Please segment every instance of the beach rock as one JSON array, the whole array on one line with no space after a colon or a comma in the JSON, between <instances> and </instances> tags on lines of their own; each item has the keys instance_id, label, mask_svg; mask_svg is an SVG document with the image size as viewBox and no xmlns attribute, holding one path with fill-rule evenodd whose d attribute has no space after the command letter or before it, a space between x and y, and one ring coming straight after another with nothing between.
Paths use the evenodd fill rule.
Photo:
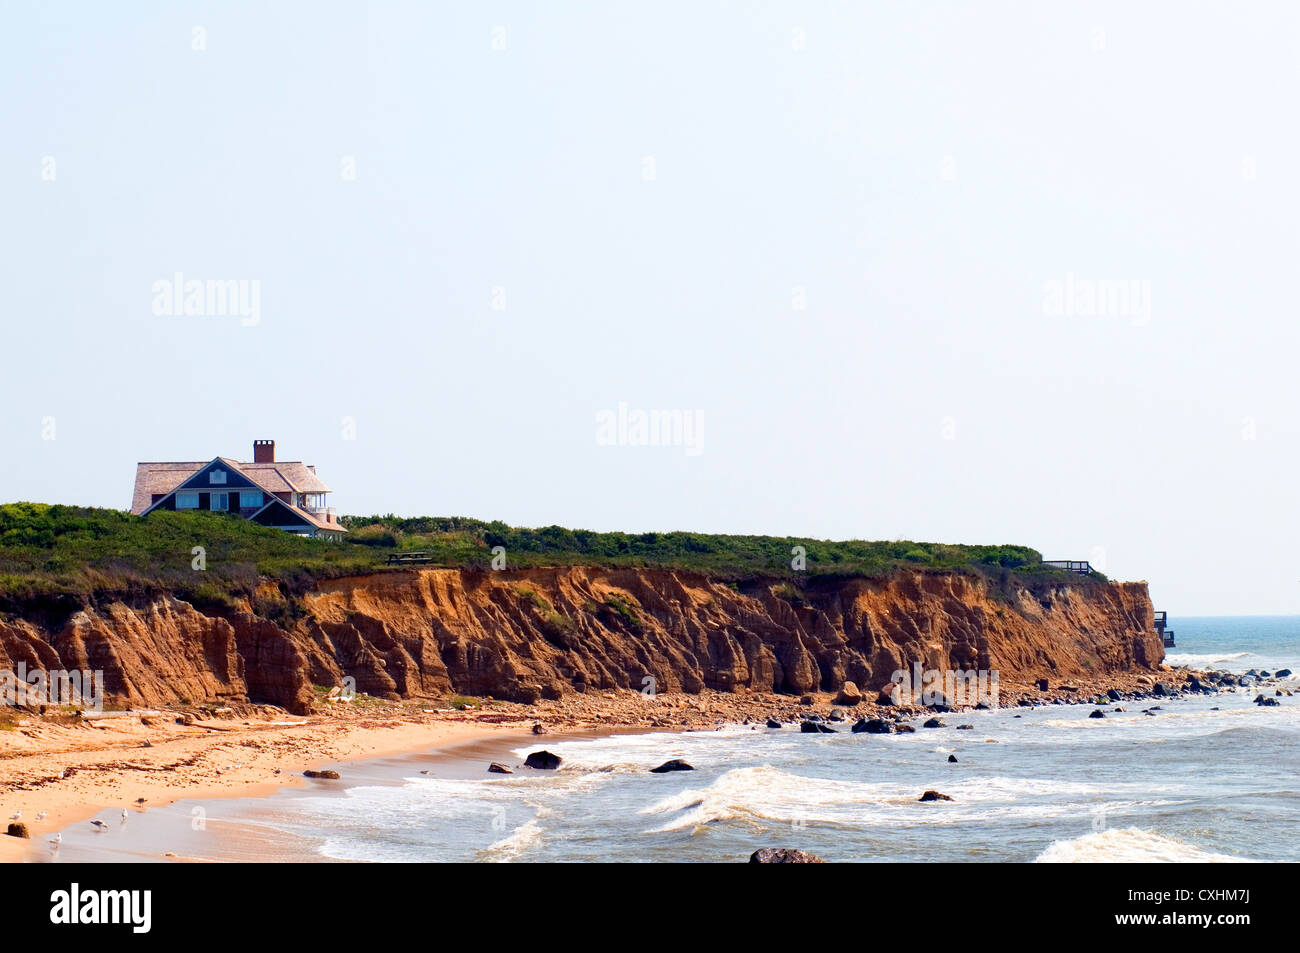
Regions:
<instances>
[{"instance_id":1,"label":"beach rock","mask_svg":"<svg viewBox=\"0 0 1300 953\"><path fill-rule=\"evenodd\" d=\"M842 709L837 708L832 711L829 716L829 720L833 722L843 722L847 720L845 715Z\"/></svg>"},{"instance_id":2,"label":"beach rock","mask_svg":"<svg viewBox=\"0 0 1300 953\"><path fill-rule=\"evenodd\" d=\"M950 754L948 757L948 763L957 763L958 759L954 755Z\"/></svg>"},{"instance_id":3,"label":"beach rock","mask_svg":"<svg viewBox=\"0 0 1300 953\"><path fill-rule=\"evenodd\" d=\"M1099 709L1095 709L1087 716L1090 718L1097 719L1104 718L1105 714Z\"/></svg>"},{"instance_id":4,"label":"beach rock","mask_svg":"<svg viewBox=\"0 0 1300 953\"><path fill-rule=\"evenodd\" d=\"M785 848L763 848L753 852L749 859L750 863L772 864L795 863L826 863L823 859L811 853L802 850Z\"/></svg>"},{"instance_id":5,"label":"beach rock","mask_svg":"<svg viewBox=\"0 0 1300 953\"><path fill-rule=\"evenodd\" d=\"M773 718L769 717L766 721L766 727L770 729L778 729L782 728L782 723Z\"/></svg>"},{"instance_id":6,"label":"beach rock","mask_svg":"<svg viewBox=\"0 0 1300 953\"><path fill-rule=\"evenodd\" d=\"M1037 689L1042 692L1047 692L1049 689L1049 680L1045 678L1040 678L1035 683Z\"/></svg>"},{"instance_id":7,"label":"beach rock","mask_svg":"<svg viewBox=\"0 0 1300 953\"><path fill-rule=\"evenodd\" d=\"M940 718L931 718L924 722L923 727L926 728L943 728L947 726Z\"/></svg>"},{"instance_id":8,"label":"beach rock","mask_svg":"<svg viewBox=\"0 0 1300 953\"><path fill-rule=\"evenodd\" d=\"M513 774L513 770L497 762L491 762L488 768L488 773Z\"/></svg>"},{"instance_id":9,"label":"beach rock","mask_svg":"<svg viewBox=\"0 0 1300 953\"><path fill-rule=\"evenodd\" d=\"M947 801L953 801L952 797L933 790L926 790L919 799L920 802Z\"/></svg>"},{"instance_id":10,"label":"beach rock","mask_svg":"<svg viewBox=\"0 0 1300 953\"><path fill-rule=\"evenodd\" d=\"M337 780L341 778L338 771L328 770L304 770L303 775L308 778L332 780Z\"/></svg>"},{"instance_id":11,"label":"beach rock","mask_svg":"<svg viewBox=\"0 0 1300 953\"><path fill-rule=\"evenodd\" d=\"M665 773L683 771L694 771L693 766L681 759L671 759L656 767L651 769L651 773Z\"/></svg>"},{"instance_id":12,"label":"beach rock","mask_svg":"<svg viewBox=\"0 0 1300 953\"><path fill-rule=\"evenodd\" d=\"M862 695L857 685L852 681L845 681L835 698L833 703L837 705L851 706L855 706L862 701Z\"/></svg>"},{"instance_id":13,"label":"beach rock","mask_svg":"<svg viewBox=\"0 0 1300 953\"><path fill-rule=\"evenodd\" d=\"M992 706L986 701L982 700L975 706L976 710L990 710Z\"/></svg>"},{"instance_id":14,"label":"beach rock","mask_svg":"<svg viewBox=\"0 0 1300 953\"><path fill-rule=\"evenodd\" d=\"M1162 697L1168 696L1172 694L1171 690L1165 682L1157 682L1152 691L1155 696Z\"/></svg>"},{"instance_id":15,"label":"beach rock","mask_svg":"<svg viewBox=\"0 0 1300 953\"><path fill-rule=\"evenodd\" d=\"M1123 696L1121 692L1116 689L1112 688L1106 691L1106 697L1113 702L1121 700Z\"/></svg>"},{"instance_id":16,"label":"beach rock","mask_svg":"<svg viewBox=\"0 0 1300 953\"><path fill-rule=\"evenodd\" d=\"M804 720L800 726L801 733L836 733L835 730L817 721L809 720Z\"/></svg>"},{"instance_id":17,"label":"beach rock","mask_svg":"<svg viewBox=\"0 0 1300 953\"><path fill-rule=\"evenodd\" d=\"M956 725L956 730L973 730L975 725L969 724L962 724L957 726Z\"/></svg>"},{"instance_id":18,"label":"beach rock","mask_svg":"<svg viewBox=\"0 0 1300 953\"><path fill-rule=\"evenodd\" d=\"M1291 669L1287 668L1283 668L1278 670L1275 674L1276 677L1281 678L1285 678L1289 677L1293 674Z\"/></svg>"},{"instance_id":19,"label":"beach rock","mask_svg":"<svg viewBox=\"0 0 1300 953\"><path fill-rule=\"evenodd\" d=\"M813 696L809 694L801 695L800 702L801 706L811 706L814 704L814 700Z\"/></svg>"},{"instance_id":20,"label":"beach rock","mask_svg":"<svg viewBox=\"0 0 1300 953\"><path fill-rule=\"evenodd\" d=\"M890 732L890 727L888 722L878 718L873 718L869 719L863 718L854 723L851 729L852 733L862 733L885 734Z\"/></svg>"},{"instance_id":21,"label":"beach rock","mask_svg":"<svg viewBox=\"0 0 1300 953\"><path fill-rule=\"evenodd\" d=\"M529 754L525 760L525 766L531 768L541 770L554 770L558 768L561 763L562 759L558 756L548 751L540 750Z\"/></svg>"},{"instance_id":22,"label":"beach rock","mask_svg":"<svg viewBox=\"0 0 1300 953\"><path fill-rule=\"evenodd\" d=\"M537 735L541 735L549 733L547 728L539 722L532 725L532 734Z\"/></svg>"},{"instance_id":23,"label":"beach rock","mask_svg":"<svg viewBox=\"0 0 1300 953\"><path fill-rule=\"evenodd\" d=\"M26 839L30 839L30 834L27 825L21 822L12 822L8 824L6 833L9 836Z\"/></svg>"},{"instance_id":24,"label":"beach rock","mask_svg":"<svg viewBox=\"0 0 1300 953\"><path fill-rule=\"evenodd\" d=\"M1268 697L1260 695L1254 700L1254 704L1267 707L1274 707L1280 704L1275 697Z\"/></svg>"},{"instance_id":25,"label":"beach rock","mask_svg":"<svg viewBox=\"0 0 1300 953\"><path fill-rule=\"evenodd\" d=\"M895 724L892 729L893 733L913 733L917 730L915 727L909 724Z\"/></svg>"}]
</instances>

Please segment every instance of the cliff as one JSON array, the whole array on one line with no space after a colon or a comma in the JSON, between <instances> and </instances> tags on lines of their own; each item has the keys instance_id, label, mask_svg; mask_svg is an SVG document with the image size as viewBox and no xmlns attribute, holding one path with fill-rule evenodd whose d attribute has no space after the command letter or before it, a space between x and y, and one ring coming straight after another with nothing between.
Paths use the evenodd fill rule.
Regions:
<instances>
[{"instance_id":1,"label":"cliff","mask_svg":"<svg viewBox=\"0 0 1300 953\"><path fill-rule=\"evenodd\" d=\"M324 581L302 596L289 597L270 583L232 609L205 612L172 597L86 607L63 620L16 617L0 621L0 669L102 669L108 704L148 706L227 699L268 702L302 714L311 708L319 686L334 686L350 675L361 692L388 697L488 696L526 702L570 692L620 687L642 690L652 678L656 691L835 691L846 679L874 689L915 660L927 667L998 670L1003 681L1084 677L1156 667L1164 656L1145 583L1108 583L1089 579L994 583L979 574L901 571L882 579L822 577L802 588L758 582L732 587L692 573L667 570L556 568L500 572L436 569L384 572Z\"/></svg>"}]
</instances>

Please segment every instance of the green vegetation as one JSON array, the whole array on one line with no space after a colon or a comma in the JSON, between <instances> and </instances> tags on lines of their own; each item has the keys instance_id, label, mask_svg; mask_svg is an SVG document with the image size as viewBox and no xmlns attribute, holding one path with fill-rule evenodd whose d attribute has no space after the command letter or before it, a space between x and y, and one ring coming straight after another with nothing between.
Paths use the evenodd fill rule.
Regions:
<instances>
[{"instance_id":1,"label":"green vegetation","mask_svg":"<svg viewBox=\"0 0 1300 953\"><path fill-rule=\"evenodd\" d=\"M685 532L643 533L599 532L551 526L538 529L513 527L499 521L486 522L468 518L403 518L392 516L344 517L342 521L356 541L392 551L427 551L439 565L463 565L475 560L485 566L490 562L492 546L505 547L509 568L563 565L685 569L714 575L724 579L832 575L883 576L901 567L946 570L1013 570L1019 573L1062 574L1041 564L1041 554L1027 546L976 546L894 541L836 541L786 537L715 535ZM806 554L806 574L791 571L792 548L802 546Z\"/></svg>"},{"instance_id":2,"label":"green vegetation","mask_svg":"<svg viewBox=\"0 0 1300 953\"><path fill-rule=\"evenodd\" d=\"M1004 588L1011 577L1074 578L1042 565L1039 552L1023 546L972 546L894 541L834 541L784 537L713 535L684 532L630 534L571 530L555 526L531 529L465 518L344 517L350 535L341 544L312 540L261 527L227 514L159 511L142 518L114 510L27 503L0 505L0 612L46 607L60 614L102 598L123 598L166 591L207 608L229 607L237 597L254 600L260 614L289 621L294 610L292 596L308 589L318 579L384 569L388 553L423 550L433 565L487 570L496 546L505 547L508 569L563 565L639 568L667 568L699 572L730 584L765 579L786 583L781 595L798 602L797 589L818 576L884 576L900 568L982 573ZM562 634L570 624L535 589L520 588L553 631ZM634 629L641 625L637 607L620 599L596 607ZM794 547L804 548L806 571L791 570ZM258 583L268 581L279 586L281 596L258 590ZM194 547L202 547L204 570L197 571Z\"/></svg>"},{"instance_id":3,"label":"green vegetation","mask_svg":"<svg viewBox=\"0 0 1300 953\"><path fill-rule=\"evenodd\" d=\"M377 557L365 547L340 545L298 537L225 514L158 511L143 518L114 510L27 503L0 505L0 609L39 606L75 608L102 597L126 597L165 590L202 606L228 605L235 596L252 596L261 577L282 583L288 591L303 591L316 579L372 568ZM202 547L201 563L193 550Z\"/></svg>"}]
</instances>

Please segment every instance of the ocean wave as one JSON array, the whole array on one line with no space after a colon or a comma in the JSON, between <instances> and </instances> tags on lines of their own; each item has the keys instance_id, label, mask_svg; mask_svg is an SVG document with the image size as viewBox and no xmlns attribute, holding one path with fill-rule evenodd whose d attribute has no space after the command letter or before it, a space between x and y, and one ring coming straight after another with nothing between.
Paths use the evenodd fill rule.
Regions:
<instances>
[{"instance_id":1,"label":"ocean wave","mask_svg":"<svg viewBox=\"0 0 1300 953\"><path fill-rule=\"evenodd\" d=\"M1071 840L1055 841L1034 859L1036 863L1065 863L1122 862L1145 863L1155 862L1174 863L1178 862L1227 863L1256 862L1249 859L1210 852L1171 838L1148 831L1130 827L1091 833Z\"/></svg>"},{"instance_id":2,"label":"ocean wave","mask_svg":"<svg viewBox=\"0 0 1300 953\"><path fill-rule=\"evenodd\" d=\"M1079 782L994 776L938 781L929 784L888 782L857 782L805 777L767 765L729 770L708 787L683 789L638 811L643 815L676 815L647 833L667 833L694 829L724 821L763 827L775 823L836 825L849 828L893 825L950 824L999 819L1040 819L1069 816L1085 816L1098 809L1118 814L1171 801L1134 799L1158 793L1149 785L1136 783L1104 786ZM930 786L939 789L955 798L937 811L919 802L920 793ZM1127 794L1127 800L1107 800Z\"/></svg>"},{"instance_id":3,"label":"ocean wave","mask_svg":"<svg viewBox=\"0 0 1300 953\"><path fill-rule=\"evenodd\" d=\"M1188 666L1194 668L1209 666L1247 657L1250 653L1244 652L1225 652L1221 653L1171 653L1166 655L1164 660L1166 664L1173 666Z\"/></svg>"},{"instance_id":4,"label":"ocean wave","mask_svg":"<svg viewBox=\"0 0 1300 953\"><path fill-rule=\"evenodd\" d=\"M537 818L533 818L514 830L506 837L479 851L478 859L487 862L503 863L517 861L522 854L540 844L543 839L543 830Z\"/></svg>"}]
</instances>

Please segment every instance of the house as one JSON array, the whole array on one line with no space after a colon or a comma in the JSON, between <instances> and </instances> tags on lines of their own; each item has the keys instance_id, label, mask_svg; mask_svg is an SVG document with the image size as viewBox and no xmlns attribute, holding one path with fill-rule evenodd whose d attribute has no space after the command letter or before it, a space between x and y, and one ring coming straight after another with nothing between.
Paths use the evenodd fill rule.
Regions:
<instances>
[{"instance_id":1,"label":"house","mask_svg":"<svg viewBox=\"0 0 1300 953\"><path fill-rule=\"evenodd\" d=\"M241 462L219 456L207 462L138 462L131 512L142 516L159 509L215 511L231 513L267 526L302 535L338 540L346 533L325 501L331 490L317 475L314 467L298 461L276 461L274 440L254 440L252 462Z\"/></svg>"}]
</instances>

